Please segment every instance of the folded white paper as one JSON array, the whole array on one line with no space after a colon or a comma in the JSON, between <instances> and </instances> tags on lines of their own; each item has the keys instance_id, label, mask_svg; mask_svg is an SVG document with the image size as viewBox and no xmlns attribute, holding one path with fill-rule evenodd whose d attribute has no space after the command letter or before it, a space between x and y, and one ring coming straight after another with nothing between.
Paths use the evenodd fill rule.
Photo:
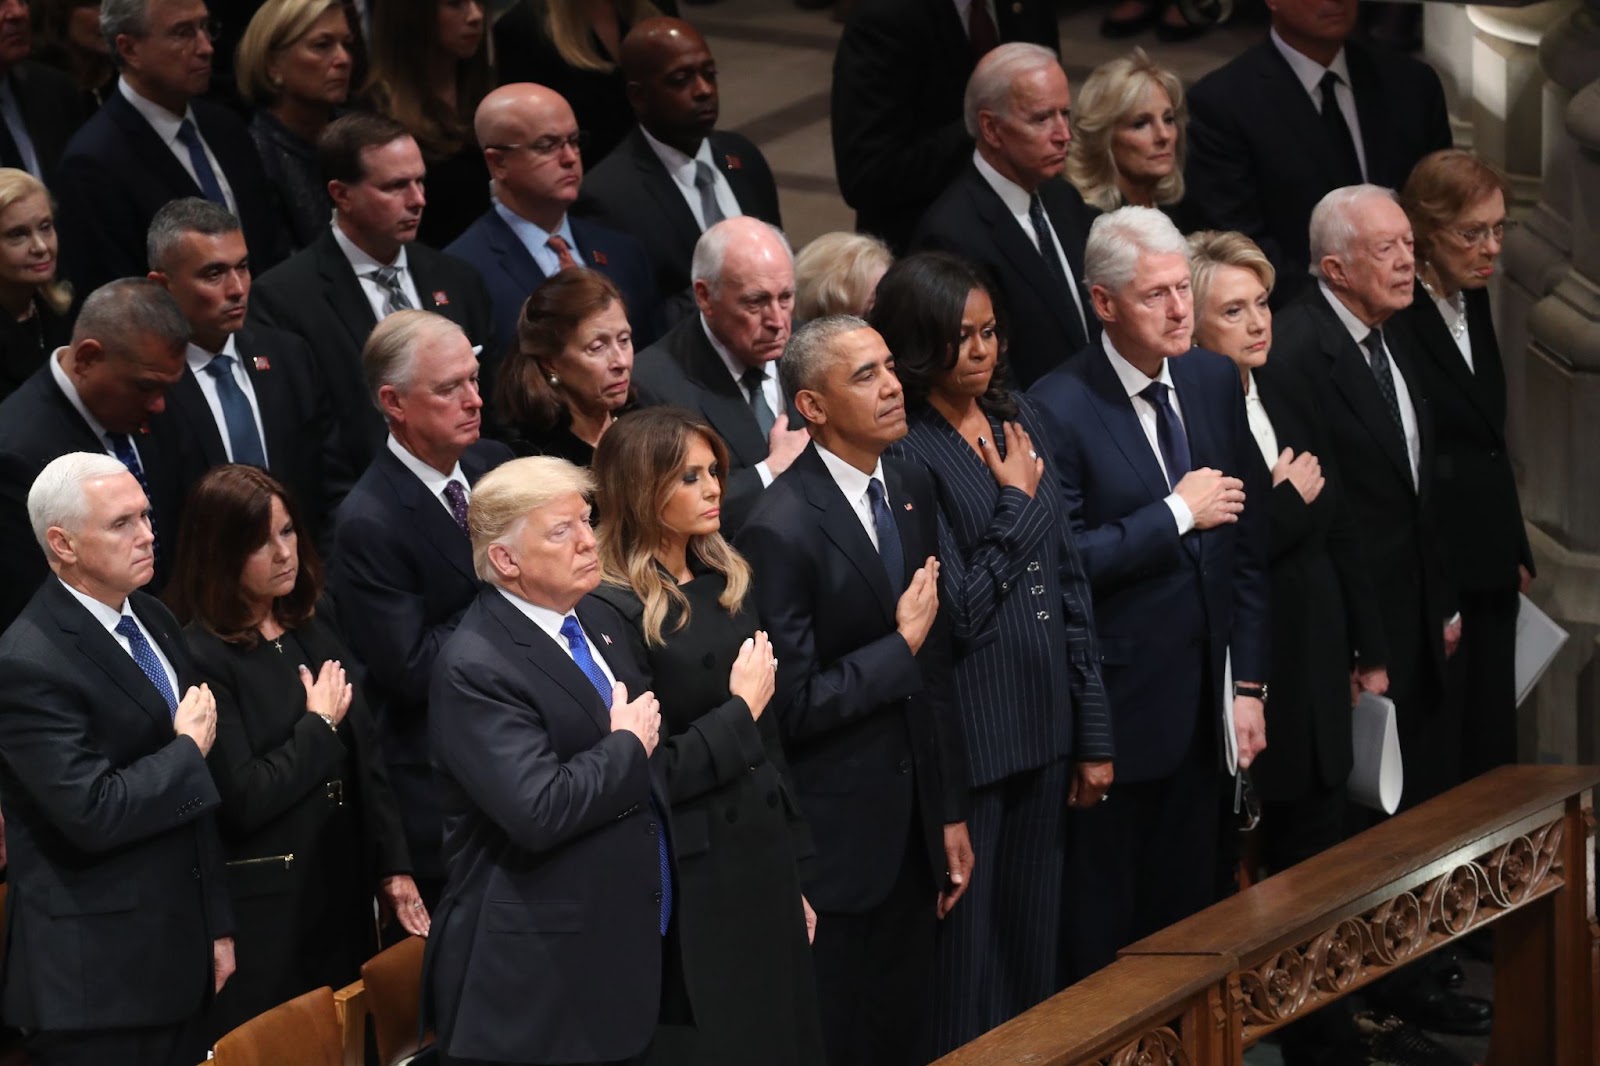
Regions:
<instances>
[{"instance_id":1,"label":"folded white paper","mask_svg":"<svg viewBox=\"0 0 1600 1066\"><path fill-rule=\"evenodd\" d=\"M1516 629L1515 658L1516 703L1520 706L1546 671L1569 635L1525 595L1521 595Z\"/></svg>"},{"instance_id":2,"label":"folded white paper","mask_svg":"<svg viewBox=\"0 0 1600 1066\"><path fill-rule=\"evenodd\" d=\"M1225 655L1224 675L1222 693L1221 719L1223 724L1224 754L1227 773L1231 775L1237 775L1239 754L1233 707L1233 684L1230 649Z\"/></svg>"},{"instance_id":3,"label":"folded white paper","mask_svg":"<svg viewBox=\"0 0 1600 1066\"><path fill-rule=\"evenodd\" d=\"M1394 702L1386 697L1363 692L1352 713L1353 767L1346 786L1351 801L1392 815L1397 808L1403 791L1403 769Z\"/></svg>"}]
</instances>

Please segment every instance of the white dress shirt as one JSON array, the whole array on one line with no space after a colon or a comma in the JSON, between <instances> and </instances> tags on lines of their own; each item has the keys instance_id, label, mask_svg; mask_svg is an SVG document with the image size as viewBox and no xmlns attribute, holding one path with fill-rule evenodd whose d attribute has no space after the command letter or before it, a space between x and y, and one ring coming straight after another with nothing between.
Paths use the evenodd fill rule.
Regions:
<instances>
[{"instance_id":1,"label":"white dress shirt","mask_svg":"<svg viewBox=\"0 0 1600 1066\"><path fill-rule=\"evenodd\" d=\"M583 257L571 229L570 218L564 214L559 225L552 231L548 231L512 211L496 198L492 204L493 208L531 255L537 267L548 279L561 269L558 254L547 244L552 235L560 236L566 244L573 259L580 266L584 265Z\"/></svg>"},{"instance_id":2,"label":"white dress shirt","mask_svg":"<svg viewBox=\"0 0 1600 1066\"><path fill-rule=\"evenodd\" d=\"M979 173L1000 198L1008 211L1015 219L1030 244L1043 255L1050 253L1041 250L1030 215L1031 194L1001 174L975 150L973 157L974 164ZM1046 211L1046 227L1050 235L1054 254L1062 267L1063 273L1069 280L1068 288L1078 317L1087 337L1089 332L1077 280L1073 275L1073 265L1062 246Z\"/></svg>"},{"instance_id":3,"label":"white dress shirt","mask_svg":"<svg viewBox=\"0 0 1600 1066\"><path fill-rule=\"evenodd\" d=\"M1416 413L1407 383L1385 339L1383 343L1395 388L1414 490L1418 487L1420 474L1420 438ZM1329 304L1356 344L1363 364L1371 371L1368 355L1363 343L1372 330L1359 319L1333 294L1324 281L1319 280L1318 284L1324 298Z\"/></svg>"},{"instance_id":4,"label":"white dress shirt","mask_svg":"<svg viewBox=\"0 0 1600 1066\"><path fill-rule=\"evenodd\" d=\"M26 170L33 176L42 180L43 176L35 147L25 121L9 75L0 76L0 115L17 149Z\"/></svg>"},{"instance_id":5,"label":"white dress shirt","mask_svg":"<svg viewBox=\"0 0 1600 1066\"><path fill-rule=\"evenodd\" d=\"M566 636L560 631L566 617L577 617L571 612L564 614L530 602L502 587L497 586L497 591L510 603L548 635L570 659L576 662ZM589 638L580 623L579 629L591 655L608 681L614 685L615 677L604 656ZM636 697L640 693L629 693L629 699Z\"/></svg>"},{"instance_id":6,"label":"white dress shirt","mask_svg":"<svg viewBox=\"0 0 1600 1066\"><path fill-rule=\"evenodd\" d=\"M332 235L356 276L377 321L382 321L386 316L384 309L388 298L388 290L370 275L381 267L392 266L398 269L400 285L415 309L425 309L407 265L406 248L402 245L392 263L381 263L354 244L340 228L336 211L331 227Z\"/></svg>"},{"instance_id":7,"label":"white dress shirt","mask_svg":"<svg viewBox=\"0 0 1600 1066\"><path fill-rule=\"evenodd\" d=\"M85 594L63 581L62 586L101 624L124 651L132 658L132 648L128 638L114 631L124 615L133 619L136 626L150 645L165 674L175 699L181 700L183 694L178 687L178 678L170 661L141 619L130 609L126 600L119 608L114 608Z\"/></svg>"},{"instance_id":8,"label":"white dress shirt","mask_svg":"<svg viewBox=\"0 0 1600 1066\"><path fill-rule=\"evenodd\" d=\"M701 206L701 194L695 183L698 162L709 164L715 177L713 189L716 201L726 219L745 214L738 202L721 168L714 159L708 138L703 139L695 156L690 157L679 150L656 139L641 125L640 131L678 188L702 232L707 228Z\"/></svg>"},{"instance_id":9,"label":"white dress shirt","mask_svg":"<svg viewBox=\"0 0 1600 1066\"><path fill-rule=\"evenodd\" d=\"M1274 428L1260 398L1257 382L1253 375L1249 373L1246 397L1246 410L1248 425L1269 471L1274 467L1281 452Z\"/></svg>"},{"instance_id":10,"label":"white dress shirt","mask_svg":"<svg viewBox=\"0 0 1600 1066\"><path fill-rule=\"evenodd\" d=\"M108 438L108 431L87 409L61 364L62 353L67 352L67 347L55 349L49 360L52 377L71 405L84 420L93 432L107 455L117 458ZM127 434L130 445L139 459L141 471L144 467L144 460L138 451L138 433Z\"/></svg>"},{"instance_id":11,"label":"white dress shirt","mask_svg":"<svg viewBox=\"0 0 1600 1066\"><path fill-rule=\"evenodd\" d=\"M701 315L700 323L706 338L735 382L739 395L749 405L750 395L742 380L749 367L732 354L718 339ZM765 378L762 385L762 394L775 418L786 413L786 405L783 400L777 376L775 363L768 363L765 369ZM763 460L754 466L764 487L770 485L775 476L767 462Z\"/></svg>"},{"instance_id":12,"label":"white dress shirt","mask_svg":"<svg viewBox=\"0 0 1600 1066\"><path fill-rule=\"evenodd\" d=\"M1460 290L1452 297L1441 297L1434 294L1432 289L1424 285L1425 290L1433 300L1447 329L1450 333L1470 372L1475 373L1475 369L1468 321L1464 304L1464 295Z\"/></svg>"},{"instance_id":13,"label":"white dress shirt","mask_svg":"<svg viewBox=\"0 0 1600 1066\"><path fill-rule=\"evenodd\" d=\"M147 122L198 186L200 182L187 146L179 139L178 134L183 121L187 119L194 127L208 161L224 196L227 208L237 216L239 209L227 177L201 131L191 108L187 108L184 114L176 115L160 105L143 97L131 88L125 78L118 78L118 88L124 97Z\"/></svg>"},{"instance_id":14,"label":"white dress shirt","mask_svg":"<svg viewBox=\"0 0 1600 1066\"><path fill-rule=\"evenodd\" d=\"M1274 29L1269 32L1272 43L1287 62L1311 98L1314 107L1320 114L1322 97L1320 83L1326 72L1330 70L1340 78L1334 89L1334 95L1350 132L1362 177L1366 180L1368 169L1356 104L1351 86L1345 50L1341 47L1330 65L1325 67L1294 49Z\"/></svg>"},{"instance_id":15,"label":"white dress shirt","mask_svg":"<svg viewBox=\"0 0 1600 1066\"><path fill-rule=\"evenodd\" d=\"M386 442L388 448L400 461L409 470L422 482L431 494L454 520L454 513L444 491L449 481L454 480L461 484L466 499L470 501L471 487L458 461L448 474L442 473L421 460L403 446L391 433Z\"/></svg>"},{"instance_id":16,"label":"white dress shirt","mask_svg":"<svg viewBox=\"0 0 1600 1066\"><path fill-rule=\"evenodd\" d=\"M1168 400L1181 424L1185 424L1178 394L1174 386L1167 361L1163 359L1158 376L1152 380L1118 353L1108 335L1102 333L1102 344L1112 366L1129 399L1164 479L1171 485L1172 481L1159 445L1158 426L1159 414L1154 404L1139 395L1155 380L1169 386ZM1180 536L1184 535L1194 528L1194 517L1186 502L1174 491L1163 499L1172 513Z\"/></svg>"},{"instance_id":17,"label":"white dress shirt","mask_svg":"<svg viewBox=\"0 0 1600 1066\"><path fill-rule=\"evenodd\" d=\"M222 440L229 463L234 461L232 446L216 381L206 369L219 354L233 357L230 375L249 403L264 458L270 462L259 405L249 376L243 366L237 351L235 335L230 334L220 353L213 354L192 343L187 346L186 354L187 364L198 383Z\"/></svg>"},{"instance_id":18,"label":"white dress shirt","mask_svg":"<svg viewBox=\"0 0 1600 1066\"><path fill-rule=\"evenodd\" d=\"M869 490L870 482L875 479L882 483L886 503L889 502L886 482L880 457L871 475L864 473L818 444L816 449L826 468L852 508L875 549L879 548L876 524L872 511Z\"/></svg>"}]
</instances>

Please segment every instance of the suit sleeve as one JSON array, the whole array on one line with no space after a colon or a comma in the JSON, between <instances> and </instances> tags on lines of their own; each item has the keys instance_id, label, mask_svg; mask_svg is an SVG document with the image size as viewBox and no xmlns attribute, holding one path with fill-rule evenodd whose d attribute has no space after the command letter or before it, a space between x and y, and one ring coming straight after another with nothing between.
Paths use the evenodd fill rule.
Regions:
<instances>
[{"instance_id":1,"label":"suit sleeve","mask_svg":"<svg viewBox=\"0 0 1600 1066\"><path fill-rule=\"evenodd\" d=\"M101 161L69 152L59 165L51 191L58 205L62 266L78 292L85 296L110 280L146 274L145 235L133 204L121 193Z\"/></svg>"},{"instance_id":2,"label":"suit sleeve","mask_svg":"<svg viewBox=\"0 0 1600 1066\"><path fill-rule=\"evenodd\" d=\"M0 455L0 551L5 561L5 579L0 582L0 633L9 626L23 610L49 572L43 552L34 535L27 513L27 495L39 471L38 465L18 455Z\"/></svg>"},{"instance_id":3,"label":"suit sleeve","mask_svg":"<svg viewBox=\"0 0 1600 1066\"><path fill-rule=\"evenodd\" d=\"M1297 548L1314 529L1310 507L1291 482L1286 479L1268 490L1267 510L1269 515L1269 561L1274 563Z\"/></svg>"}]
</instances>

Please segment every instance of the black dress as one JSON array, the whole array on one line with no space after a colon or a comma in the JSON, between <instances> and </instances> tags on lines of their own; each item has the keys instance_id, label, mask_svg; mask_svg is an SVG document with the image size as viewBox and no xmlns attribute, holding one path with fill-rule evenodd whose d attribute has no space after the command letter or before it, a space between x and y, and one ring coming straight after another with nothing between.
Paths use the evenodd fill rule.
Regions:
<instances>
[{"instance_id":1,"label":"black dress","mask_svg":"<svg viewBox=\"0 0 1600 1066\"><path fill-rule=\"evenodd\" d=\"M0 313L0 401L8 396L43 365L52 351L70 342L73 320L72 312L60 316L49 310L40 298L34 297L34 314L21 321Z\"/></svg>"},{"instance_id":2,"label":"black dress","mask_svg":"<svg viewBox=\"0 0 1600 1066\"><path fill-rule=\"evenodd\" d=\"M809 834L794 805L774 713L753 721L744 699L729 696L728 675L744 640L754 634L758 622L750 609L730 615L717 601L726 586L722 575L697 566L693 580L681 587L692 607L688 626L674 632L678 610L669 610L664 647L646 648L642 628L642 605L632 591L605 584L597 593L629 621L629 640L660 702L663 742L653 757L663 762L671 804L671 835L678 866L676 904L685 979L696 1028L694 1053L685 1059L699 1066L799 1066L824 1063L814 977L804 924L797 860L810 852Z\"/></svg>"},{"instance_id":3,"label":"black dress","mask_svg":"<svg viewBox=\"0 0 1600 1066\"><path fill-rule=\"evenodd\" d=\"M256 111L251 120L250 131L272 190L283 226L290 235L290 242L294 250L302 249L314 241L330 224L332 208L321 173L316 146L304 140L264 109Z\"/></svg>"},{"instance_id":4,"label":"black dress","mask_svg":"<svg viewBox=\"0 0 1600 1066\"><path fill-rule=\"evenodd\" d=\"M355 696L336 733L308 710L297 668L303 663L315 673L329 659L355 663L332 624L321 614L275 641L259 640L254 648L227 643L194 623L185 632L198 672L217 696L217 738L207 760L222 799L219 817L235 919L236 972L214 1002L207 1025L214 1038L264 1010L324 984L337 988L359 977L359 966L377 950L371 903L381 877L411 872L410 862L372 721L355 677Z\"/></svg>"}]
</instances>

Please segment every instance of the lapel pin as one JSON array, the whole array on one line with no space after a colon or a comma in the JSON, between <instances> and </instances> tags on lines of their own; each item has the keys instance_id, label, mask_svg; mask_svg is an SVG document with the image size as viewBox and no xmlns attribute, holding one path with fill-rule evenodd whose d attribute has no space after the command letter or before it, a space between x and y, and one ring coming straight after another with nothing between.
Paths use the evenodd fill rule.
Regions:
<instances>
[{"instance_id":1,"label":"lapel pin","mask_svg":"<svg viewBox=\"0 0 1600 1066\"><path fill-rule=\"evenodd\" d=\"M271 367L270 358L263 356L255 356L253 360L254 369L259 372L263 372L270 371Z\"/></svg>"},{"instance_id":2,"label":"lapel pin","mask_svg":"<svg viewBox=\"0 0 1600 1066\"><path fill-rule=\"evenodd\" d=\"M606 265L608 260L604 252L596 250L591 252L591 257L594 263L598 265Z\"/></svg>"},{"instance_id":3,"label":"lapel pin","mask_svg":"<svg viewBox=\"0 0 1600 1066\"><path fill-rule=\"evenodd\" d=\"M443 290L435 290L432 294L432 299L436 306L448 306L450 302L447 293Z\"/></svg>"},{"instance_id":4,"label":"lapel pin","mask_svg":"<svg viewBox=\"0 0 1600 1066\"><path fill-rule=\"evenodd\" d=\"M904 509L909 512L913 510L913 505L910 501L904 502Z\"/></svg>"},{"instance_id":5,"label":"lapel pin","mask_svg":"<svg viewBox=\"0 0 1600 1066\"><path fill-rule=\"evenodd\" d=\"M739 156L732 154L726 154L725 159L728 169L733 170L737 170L742 169L742 162Z\"/></svg>"},{"instance_id":6,"label":"lapel pin","mask_svg":"<svg viewBox=\"0 0 1600 1066\"><path fill-rule=\"evenodd\" d=\"M612 643L612 638L608 634L602 633L602 639L606 645L610 646Z\"/></svg>"},{"instance_id":7,"label":"lapel pin","mask_svg":"<svg viewBox=\"0 0 1600 1066\"><path fill-rule=\"evenodd\" d=\"M150 427L148 421L140 424L140 426L138 431L141 436L150 434Z\"/></svg>"}]
</instances>

